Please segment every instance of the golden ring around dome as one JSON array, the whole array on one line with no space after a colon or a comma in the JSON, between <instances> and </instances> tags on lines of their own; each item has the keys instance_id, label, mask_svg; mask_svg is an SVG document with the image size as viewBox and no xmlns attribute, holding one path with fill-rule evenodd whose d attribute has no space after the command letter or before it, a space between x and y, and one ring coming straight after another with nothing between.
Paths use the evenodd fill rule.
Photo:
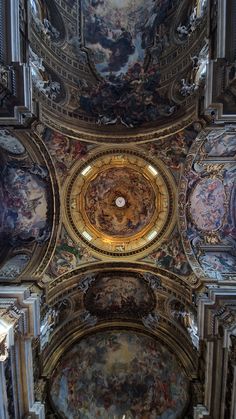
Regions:
<instances>
[{"instance_id":1,"label":"golden ring around dome","mask_svg":"<svg viewBox=\"0 0 236 419\"><path fill-rule=\"evenodd\" d=\"M150 251L150 247L159 243L164 239L173 227L175 222L175 186L172 176L161 162L153 161L137 151L126 149L113 150L105 149L88 161L86 165L78 165L65 186L66 212L65 211L66 224L69 232L76 241L81 240L96 254L105 257L138 259L141 253ZM117 198L120 206L116 204Z\"/></svg>"}]
</instances>

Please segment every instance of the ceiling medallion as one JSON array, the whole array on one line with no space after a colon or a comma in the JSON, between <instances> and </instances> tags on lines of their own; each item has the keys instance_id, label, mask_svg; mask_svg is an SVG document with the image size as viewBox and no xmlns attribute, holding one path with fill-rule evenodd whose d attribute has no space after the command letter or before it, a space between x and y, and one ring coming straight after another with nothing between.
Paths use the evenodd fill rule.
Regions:
<instances>
[{"instance_id":1,"label":"ceiling medallion","mask_svg":"<svg viewBox=\"0 0 236 419\"><path fill-rule=\"evenodd\" d=\"M85 165L77 166L65 187L66 211L65 215L67 226L74 239L80 239L93 251L102 255L116 258L121 257L132 257L137 258L142 253L150 250L157 242L161 242L174 226L174 202L175 186L171 175L161 162L149 159L134 150L123 149L115 150L106 149L95 156Z\"/></svg>"}]
</instances>

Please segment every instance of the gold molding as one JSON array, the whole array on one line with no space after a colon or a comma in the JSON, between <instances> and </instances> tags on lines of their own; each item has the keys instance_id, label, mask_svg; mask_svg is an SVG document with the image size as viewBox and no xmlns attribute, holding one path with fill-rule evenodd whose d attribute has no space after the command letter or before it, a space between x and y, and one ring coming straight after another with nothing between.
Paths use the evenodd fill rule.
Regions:
<instances>
[{"instance_id":1,"label":"gold molding","mask_svg":"<svg viewBox=\"0 0 236 419\"><path fill-rule=\"evenodd\" d=\"M99 126L86 124L83 128L81 121L81 126L78 126L78 121L74 122L66 119L60 119L60 115L57 115L48 108L45 112L42 108L40 118L42 123L54 130L62 133L70 138L82 141L95 143L99 145L112 144L128 144L132 145L136 143L140 144L167 138L172 135L175 135L195 122L199 120L196 103L192 104L189 104L184 116L176 120L168 121L163 125L146 128L142 128L122 131L115 127L115 136L113 133L106 130L102 130ZM204 125L204 121L202 120L199 122Z\"/></svg>"},{"instance_id":2,"label":"gold molding","mask_svg":"<svg viewBox=\"0 0 236 419\"><path fill-rule=\"evenodd\" d=\"M98 332L120 330L131 331L144 334L158 340L163 344L173 353L175 353L189 378L196 378L197 373L196 362L196 357L197 355L194 351L191 353L187 350L185 341L174 335L172 330L169 330L165 327L159 325L157 329L154 331L147 330L142 324L135 323L123 320L124 321L106 321L88 329L76 329L57 345L51 353L45 354L44 361L43 371L42 375L50 379L51 376L56 366L65 352L66 352L76 343L80 340L88 336Z\"/></svg>"},{"instance_id":3,"label":"gold molding","mask_svg":"<svg viewBox=\"0 0 236 419\"><path fill-rule=\"evenodd\" d=\"M143 154L135 147L130 148L122 146L115 148L116 149L107 146L97 149L91 153L90 159L85 163L77 162L74 166L64 185L63 192L63 199L64 201L62 219L69 233L75 242L82 241L96 257L107 259L126 259L133 260L143 257L155 247L162 242L169 236L176 222L176 187L174 179L169 171L163 163L158 159L152 159ZM127 237L114 238L99 231L92 226L86 214L83 202L86 191L90 181L102 170L119 166L132 168L142 174L149 182L156 194L156 204L157 210L148 225L142 230L133 236ZM150 172L150 165L156 171L156 175Z\"/></svg>"}]
</instances>

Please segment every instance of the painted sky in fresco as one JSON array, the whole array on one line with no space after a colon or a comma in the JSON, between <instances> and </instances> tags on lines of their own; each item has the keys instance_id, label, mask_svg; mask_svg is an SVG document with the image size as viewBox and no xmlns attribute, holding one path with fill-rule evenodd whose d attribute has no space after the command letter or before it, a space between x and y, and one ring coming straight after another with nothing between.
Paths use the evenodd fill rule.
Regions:
<instances>
[{"instance_id":1,"label":"painted sky in fresco","mask_svg":"<svg viewBox=\"0 0 236 419\"><path fill-rule=\"evenodd\" d=\"M92 50L95 63L97 69L103 76L107 75L111 72L117 75L121 73L126 73L131 66L136 62L141 63L143 62L150 33L156 24L158 17L158 12L152 0L116 0L83 0L82 5L85 20L84 33L86 46Z\"/></svg>"}]
</instances>

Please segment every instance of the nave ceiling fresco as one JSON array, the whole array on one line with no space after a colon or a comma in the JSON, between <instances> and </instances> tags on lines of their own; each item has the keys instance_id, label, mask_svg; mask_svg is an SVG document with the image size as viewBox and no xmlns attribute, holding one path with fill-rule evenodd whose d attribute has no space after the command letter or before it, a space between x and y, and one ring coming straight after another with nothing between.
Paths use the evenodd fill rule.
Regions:
<instances>
[{"instance_id":1,"label":"nave ceiling fresco","mask_svg":"<svg viewBox=\"0 0 236 419\"><path fill-rule=\"evenodd\" d=\"M3 403L6 414L3 418L63 419L186 419L207 417L214 419L231 419L233 410L232 369L236 314L235 291L236 267L236 126L231 119L223 121L220 116L227 110L220 95L210 88L214 104L205 109L205 103L210 100L208 81L209 60L215 58L214 43L209 35L215 21L212 2L203 0L119 0L31 0L21 4L21 32L29 24L27 55L32 86L32 113L24 111L23 123L2 122L0 129L0 297L2 358L6 379ZM216 405L221 381L215 381L213 369L224 362L225 416L220 415ZM221 95L227 101L233 88L233 72L227 63L229 87ZM9 323L14 331L12 340L4 338ZM222 355L220 345L227 349L227 355ZM15 372L17 362L21 380ZM208 365L214 351L214 360Z\"/></svg>"},{"instance_id":2,"label":"nave ceiling fresco","mask_svg":"<svg viewBox=\"0 0 236 419\"><path fill-rule=\"evenodd\" d=\"M104 136L114 142L119 138L118 142L135 136L136 140L153 137L157 132L168 133L178 130L180 125L187 125L196 113L196 96L204 83L204 75L208 51L205 28L204 2L196 9L194 0L189 3L180 0L150 1L144 3L140 0L126 2L113 0L97 1L54 2L55 14L51 9L52 2L45 2L43 7L39 0L32 2L32 21L33 29L31 43L31 60L34 67L33 81L38 93L45 103L41 118L51 126L59 128L71 135L79 134L82 138L105 142ZM144 128L141 136L140 127Z\"/></svg>"}]
</instances>

